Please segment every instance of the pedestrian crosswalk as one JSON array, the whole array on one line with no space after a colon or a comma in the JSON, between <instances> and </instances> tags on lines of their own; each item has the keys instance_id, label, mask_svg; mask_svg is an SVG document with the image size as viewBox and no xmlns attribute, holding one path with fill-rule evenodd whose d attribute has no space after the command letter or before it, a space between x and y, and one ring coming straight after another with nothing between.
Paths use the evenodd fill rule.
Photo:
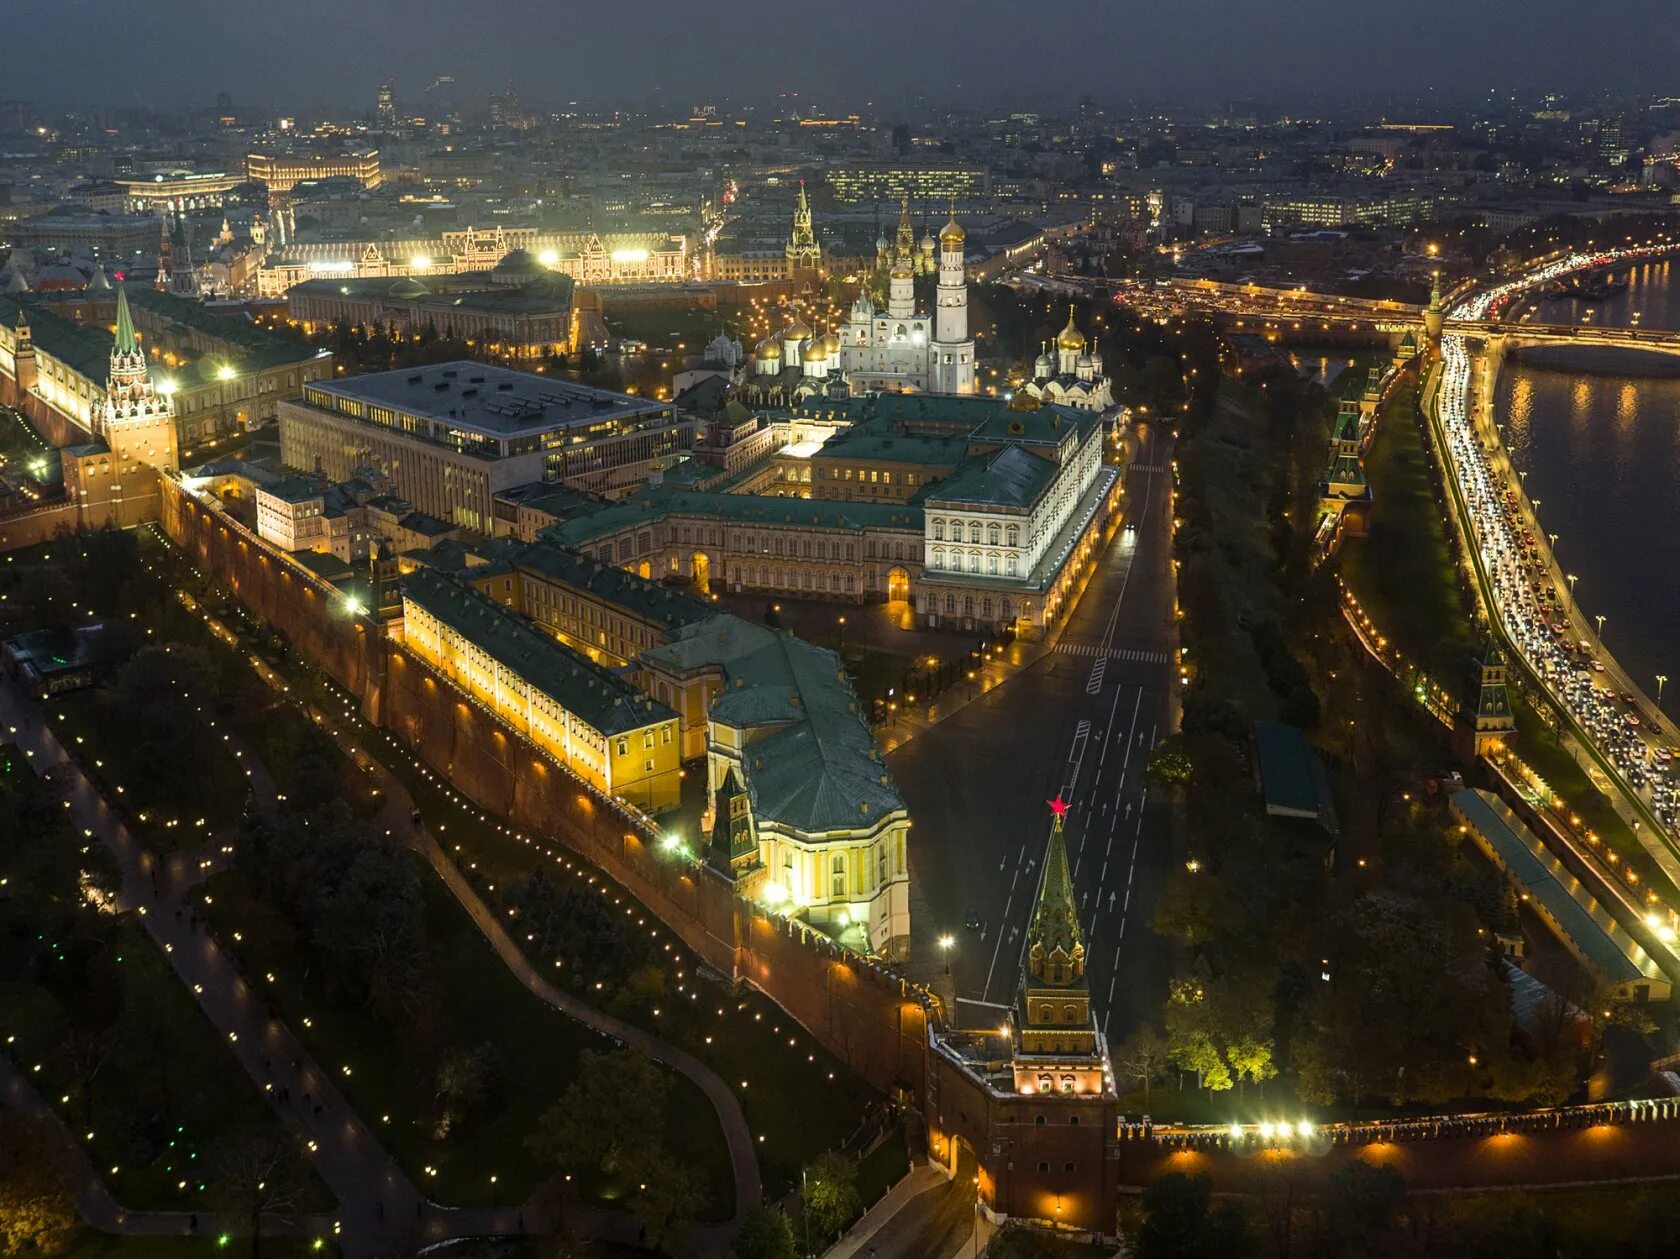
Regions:
<instances>
[{"instance_id":1,"label":"pedestrian crosswalk","mask_svg":"<svg viewBox=\"0 0 1680 1259\"><path fill-rule=\"evenodd\" d=\"M1105 651L1097 644L1063 642L1054 647L1055 654L1098 658L1120 662L1132 662L1154 664L1167 664L1171 659L1171 653L1136 649L1110 649Z\"/></svg>"},{"instance_id":2,"label":"pedestrian crosswalk","mask_svg":"<svg viewBox=\"0 0 1680 1259\"><path fill-rule=\"evenodd\" d=\"M1166 468L1160 465L1132 463L1127 466L1127 471L1146 474L1160 474L1165 472Z\"/></svg>"}]
</instances>

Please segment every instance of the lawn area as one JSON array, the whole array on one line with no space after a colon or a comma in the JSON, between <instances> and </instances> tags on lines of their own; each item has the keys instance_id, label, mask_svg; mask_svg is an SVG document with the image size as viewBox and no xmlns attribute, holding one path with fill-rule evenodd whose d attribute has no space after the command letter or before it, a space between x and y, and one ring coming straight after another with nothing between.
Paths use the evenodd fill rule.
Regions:
<instances>
[{"instance_id":1,"label":"lawn area","mask_svg":"<svg viewBox=\"0 0 1680 1259\"><path fill-rule=\"evenodd\" d=\"M131 831L149 848L164 853L197 847L238 828L251 791L246 773L225 746L206 726L180 730L179 755L194 767L196 787L188 798L180 798L169 784L159 783L139 767L140 744L124 735L123 724L104 688L98 687L53 698L44 708L53 731L105 797L118 807Z\"/></svg>"},{"instance_id":2,"label":"lawn area","mask_svg":"<svg viewBox=\"0 0 1680 1259\"><path fill-rule=\"evenodd\" d=\"M1370 536L1345 540L1340 554L1341 571L1348 587L1379 628L1408 657L1419 661L1453 695L1463 692L1469 661L1481 646L1463 604L1456 567L1448 550L1448 526L1435 499L1422 429L1416 419L1416 385L1398 389L1386 408L1367 455L1365 469L1373 494Z\"/></svg>"},{"instance_id":3,"label":"lawn area","mask_svg":"<svg viewBox=\"0 0 1680 1259\"><path fill-rule=\"evenodd\" d=\"M115 868L100 846L82 849L66 827L44 825L16 805L20 796L0 782L0 852L0 943L0 1031L7 1055L77 1134L117 1200L134 1209L212 1209L217 1199L214 1170L218 1146L235 1138L280 1136L283 1126L135 917L98 909L87 890L114 886ZM334 1200L298 1158L297 1171L308 1186L305 1210L330 1210ZM18 792L41 789L32 776L17 781Z\"/></svg>"},{"instance_id":4,"label":"lawn area","mask_svg":"<svg viewBox=\"0 0 1680 1259\"><path fill-rule=\"evenodd\" d=\"M859 1199L865 1210L879 1200L900 1180L909 1173L910 1163L904 1130L900 1127L895 1129L886 1140L859 1161L857 1171L857 1188Z\"/></svg>"},{"instance_id":5,"label":"lawn area","mask_svg":"<svg viewBox=\"0 0 1680 1259\"><path fill-rule=\"evenodd\" d=\"M553 1175L524 1145L542 1113L565 1092L581 1049L611 1049L610 1042L538 1000L507 970L468 917L428 868L421 872L427 940L425 1008L410 1027L396 1027L363 1007L330 1000L325 975L300 970L292 926L277 912L254 898L240 873L224 872L206 884L202 908L247 975L265 977L265 996L325 1069L343 1073L335 1083L420 1187L441 1204L478 1205L491 1201L493 1174L501 1202L522 1201ZM666 1119L666 1145L699 1173L708 1196L707 1218L726 1218L733 1209L733 1190L726 1148L713 1110L694 1087L674 1075ZM502 1062L502 1103L440 1137L437 1068L451 1053L492 1044ZM624 1188L599 1180L582 1186L586 1194L604 1201L621 1196Z\"/></svg>"},{"instance_id":6,"label":"lawn area","mask_svg":"<svg viewBox=\"0 0 1680 1259\"><path fill-rule=\"evenodd\" d=\"M769 999L752 990L735 991L719 977L709 974L678 940L603 873L563 849L517 833L472 804L409 755L392 736L354 718L355 734L402 780L445 848L452 851L485 900L506 914L509 886L526 876L542 873L563 899L567 892L608 905L637 909L634 920L625 917L621 959L599 973L585 976L579 968L543 949L543 940L514 935L540 969L583 998L690 1051L735 1087L753 1133L762 1138L759 1149L766 1195L774 1196L796 1184L802 1167L820 1154L840 1145L861 1124L864 1110L877 1095ZM660 982L648 979L655 968Z\"/></svg>"}]
</instances>

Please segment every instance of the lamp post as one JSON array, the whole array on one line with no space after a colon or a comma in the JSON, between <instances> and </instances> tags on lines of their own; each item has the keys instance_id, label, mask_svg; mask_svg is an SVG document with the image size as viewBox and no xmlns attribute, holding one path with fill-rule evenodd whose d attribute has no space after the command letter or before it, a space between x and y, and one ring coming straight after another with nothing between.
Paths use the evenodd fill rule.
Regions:
<instances>
[{"instance_id":1,"label":"lamp post","mask_svg":"<svg viewBox=\"0 0 1680 1259\"><path fill-rule=\"evenodd\" d=\"M1602 642L1603 627L1606 619L1604 614L1598 614L1595 618L1597 626L1597 634Z\"/></svg>"},{"instance_id":2,"label":"lamp post","mask_svg":"<svg viewBox=\"0 0 1680 1259\"><path fill-rule=\"evenodd\" d=\"M1569 586L1571 600L1573 603L1577 575L1573 574L1569 574L1565 576Z\"/></svg>"},{"instance_id":3,"label":"lamp post","mask_svg":"<svg viewBox=\"0 0 1680 1259\"><path fill-rule=\"evenodd\" d=\"M937 942L944 960L944 972L948 977L951 973L950 958L952 949L955 943L955 937L949 933L939 935Z\"/></svg>"},{"instance_id":4,"label":"lamp post","mask_svg":"<svg viewBox=\"0 0 1680 1259\"><path fill-rule=\"evenodd\" d=\"M1662 674L1656 674L1657 689L1656 704L1659 711L1661 710L1662 696L1663 688L1667 680L1667 676Z\"/></svg>"}]
</instances>

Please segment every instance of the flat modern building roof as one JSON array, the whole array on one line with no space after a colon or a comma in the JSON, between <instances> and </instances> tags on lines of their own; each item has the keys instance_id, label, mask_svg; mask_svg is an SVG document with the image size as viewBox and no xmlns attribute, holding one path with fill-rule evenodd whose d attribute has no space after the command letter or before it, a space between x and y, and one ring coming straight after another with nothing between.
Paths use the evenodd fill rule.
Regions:
<instances>
[{"instance_id":1,"label":"flat modern building roof","mask_svg":"<svg viewBox=\"0 0 1680 1259\"><path fill-rule=\"evenodd\" d=\"M422 368L396 370L310 384L304 391L307 401L334 411L413 433L413 426L397 422L395 415L431 422L451 430L470 432L497 441L550 433L557 430L633 422L646 423L675 418L673 406L546 376L467 361L460 361ZM366 413L369 407L392 412L392 419Z\"/></svg>"}]
</instances>

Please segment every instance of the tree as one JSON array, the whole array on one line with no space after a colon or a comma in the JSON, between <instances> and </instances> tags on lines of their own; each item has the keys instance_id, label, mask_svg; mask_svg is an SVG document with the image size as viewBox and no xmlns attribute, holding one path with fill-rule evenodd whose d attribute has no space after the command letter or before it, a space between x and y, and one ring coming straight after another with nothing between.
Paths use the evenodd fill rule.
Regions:
<instances>
[{"instance_id":1,"label":"tree","mask_svg":"<svg viewBox=\"0 0 1680 1259\"><path fill-rule=\"evenodd\" d=\"M782 1208L762 1205L745 1214L733 1244L734 1259L794 1259L796 1248L791 1224Z\"/></svg>"},{"instance_id":2,"label":"tree","mask_svg":"<svg viewBox=\"0 0 1680 1259\"><path fill-rule=\"evenodd\" d=\"M249 1227L252 1259L258 1256L263 1223L294 1211L304 1196L303 1160L288 1138L282 1136L235 1135L211 1151L209 1160L217 1198L227 1213L243 1221Z\"/></svg>"},{"instance_id":3,"label":"tree","mask_svg":"<svg viewBox=\"0 0 1680 1259\"><path fill-rule=\"evenodd\" d=\"M1157 743L1150 756L1145 772L1145 781L1149 787L1167 790L1189 783L1193 776L1194 766L1185 743L1183 732L1176 732Z\"/></svg>"},{"instance_id":4,"label":"tree","mask_svg":"<svg viewBox=\"0 0 1680 1259\"><path fill-rule=\"evenodd\" d=\"M639 1191L631 1207L644 1233L647 1244L662 1252L680 1241L692 1225L703 1198L696 1176L688 1166L662 1153L656 1153L640 1169Z\"/></svg>"},{"instance_id":5,"label":"tree","mask_svg":"<svg viewBox=\"0 0 1680 1259\"><path fill-rule=\"evenodd\" d=\"M1203 1173L1193 1176L1174 1173L1166 1175L1145 1191L1143 1202L1144 1217L1134 1253L1138 1259L1231 1259L1253 1253L1241 1207L1233 1203L1222 1204L1216 1211L1211 1205L1211 1179Z\"/></svg>"},{"instance_id":6,"label":"tree","mask_svg":"<svg viewBox=\"0 0 1680 1259\"><path fill-rule=\"evenodd\" d=\"M586 1050L579 1055L576 1076L558 1101L540 1116L537 1129L526 1141L530 1149L539 1157L567 1169L599 1167L614 1175L636 1174L653 1163L659 1143L669 1082L664 1072L649 1059L628 1049L608 1053Z\"/></svg>"},{"instance_id":7,"label":"tree","mask_svg":"<svg viewBox=\"0 0 1680 1259\"><path fill-rule=\"evenodd\" d=\"M442 1107L438 1137L445 1136L453 1128L493 1102L501 1086L504 1068L501 1056L493 1043L486 1042L474 1049L457 1051L444 1061L437 1074L437 1098Z\"/></svg>"},{"instance_id":8,"label":"tree","mask_svg":"<svg viewBox=\"0 0 1680 1259\"><path fill-rule=\"evenodd\" d=\"M77 1222L72 1190L73 1180L63 1159L63 1152L50 1119L0 1109L0 1240L7 1255L33 1252L47 1257L66 1248Z\"/></svg>"},{"instance_id":9,"label":"tree","mask_svg":"<svg viewBox=\"0 0 1680 1259\"><path fill-rule=\"evenodd\" d=\"M1247 925L1248 917L1241 899L1221 877L1206 869L1196 872L1180 867L1171 871L1158 903L1152 926L1157 933L1197 947L1240 934Z\"/></svg>"},{"instance_id":10,"label":"tree","mask_svg":"<svg viewBox=\"0 0 1680 1259\"><path fill-rule=\"evenodd\" d=\"M855 1164L838 1152L831 1152L821 1156L806 1168L801 1193L802 1208L813 1237L825 1240L836 1236L855 1214L859 1206Z\"/></svg>"},{"instance_id":11,"label":"tree","mask_svg":"<svg viewBox=\"0 0 1680 1259\"><path fill-rule=\"evenodd\" d=\"M1135 1081L1143 1089L1145 1106L1150 1105L1150 1089L1152 1084L1163 1077L1170 1060L1168 1043L1165 1037L1153 1027L1145 1026L1136 1030L1120 1045L1113 1058L1114 1070L1119 1077Z\"/></svg>"}]
</instances>

